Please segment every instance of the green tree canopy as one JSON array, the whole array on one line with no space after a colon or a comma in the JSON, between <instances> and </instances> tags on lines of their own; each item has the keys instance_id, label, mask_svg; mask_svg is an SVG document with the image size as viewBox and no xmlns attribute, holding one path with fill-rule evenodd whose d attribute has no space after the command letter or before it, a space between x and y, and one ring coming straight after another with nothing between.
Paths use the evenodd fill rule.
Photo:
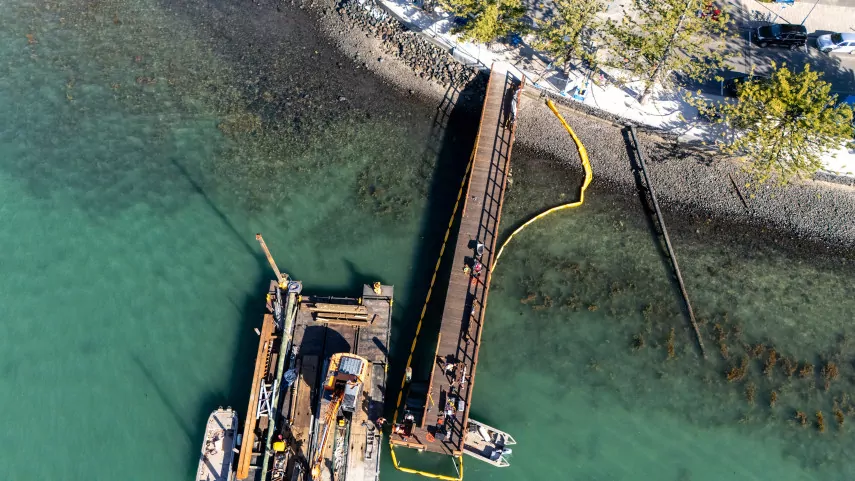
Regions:
<instances>
[{"instance_id":1,"label":"green tree canopy","mask_svg":"<svg viewBox=\"0 0 855 481\"><path fill-rule=\"evenodd\" d=\"M537 39L535 47L548 53L556 63L562 63L566 65L573 60L581 60L591 65L596 64L592 49L592 37L600 23L597 15L607 9L601 0L555 0L556 14L553 18L540 24L536 34Z\"/></svg>"},{"instance_id":2,"label":"green tree canopy","mask_svg":"<svg viewBox=\"0 0 855 481\"><path fill-rule=\"evenodd\" d=\"M781 180L812 173L823 167L821 156L833 149L839 148L855 134L852 108L845 104L837 104L837 96L830 93L831 85L821 79L822 74L811 70L807 63L801 72L793 72L784 65L779 68L773 63L774 71L770 79L747 80L739 85L737 102L696 102L701 113L732 129L731 134L723 136L716 144L725 154L742 156L750 163L751 169L764 180L773 172L780 173Z\"/></svg>"},{"instance_id":3,"label":"green tree canopy","mask_svg":"<svg viewBox=\"0 0 855 481\"><path fill-rule=\"evenodd\" d=\"M521 20L526 11L520 0L440 0L440 5L447 11L455 15L468 19L463 25L455 28L455 32L461 34L463 39L486 43L514 32L521 32L526 29Z\"/></svg>"},{"instance_id":4,"label":"green tree canopy","mask_svg":"<svg viewBox=\"0 0 855 481\"><path fill-rule=\"evenodd\" d=\"M632 0L632 5L620 23L610 21L606 30L609 37L609 58L606 64L628 71L632 79L643 81L643 87L639 101L647 102L655 86L664 83L675 72L700 81L709 76L710 72L722 66L725 60L724 43L729 17L725 10L716 15L711 15L708 9L709 0Z\"/></svg>"}]
</instances>

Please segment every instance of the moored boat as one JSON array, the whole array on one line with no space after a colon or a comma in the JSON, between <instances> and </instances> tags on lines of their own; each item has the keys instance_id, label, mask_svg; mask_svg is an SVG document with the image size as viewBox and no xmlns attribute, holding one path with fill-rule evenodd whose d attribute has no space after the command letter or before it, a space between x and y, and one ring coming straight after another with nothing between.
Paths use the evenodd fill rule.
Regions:
<instances>
[{"instance_id":1,"label":"moored boat","mask_svg":"<svg viewBox=\"0 0 855 481\"><path fill-rule=\"evenodd\" d=\"M515 440L510 434L470 418L468 423L464 440L464 453L498 467L506 467L510 465L508 458L512 453L512 449L507 447L516 444Z\"/></svg>"},{"instance_id":2,"label":"moored boat","mask_svg":"<svg viewBox=\"0 0 855 481\"><path fill-rule=\"evenodd\" d=\"M232 466L234 457L235 435L238 424L238 420L236 412L230 408L225 409L219 408L211 413L208 419L196 477L196 481L231 481L235 478Z\"/></svg>"}]
</instances>

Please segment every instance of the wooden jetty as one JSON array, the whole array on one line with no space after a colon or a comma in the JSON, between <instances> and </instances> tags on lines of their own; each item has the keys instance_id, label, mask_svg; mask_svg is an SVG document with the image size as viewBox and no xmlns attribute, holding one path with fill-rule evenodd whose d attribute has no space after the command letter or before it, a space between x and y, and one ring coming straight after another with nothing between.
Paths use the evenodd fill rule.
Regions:
<instances>
[{"instance_id":1,"label":"wooden jetty","mask_svg":"<svg viewBox=\"0 0 855 481\"><path fill-rule=\"evenodd\" d=\"M464 200L459 231L454 248L453 264L443 311L435 361L431 371L427 399L421 412L404 412L414 418L412 427L405 434L393 429L391 444L456 456L462 455L472 396L491 276L489 267L493 263L514 138L514 124L508 122L513 97L519 110L521 99L516 86L520 84L507 70L505 65L496 63L492 68L481 116L480 125ZM479 262L481 266L479 274L475 276Z\"/></svg>"}]
</instances>

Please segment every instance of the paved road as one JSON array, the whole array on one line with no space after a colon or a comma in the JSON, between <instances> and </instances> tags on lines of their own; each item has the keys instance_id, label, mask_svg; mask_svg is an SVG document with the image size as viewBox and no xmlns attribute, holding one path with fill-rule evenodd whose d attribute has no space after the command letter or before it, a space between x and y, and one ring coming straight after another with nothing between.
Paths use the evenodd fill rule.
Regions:
<instances>
[{"instance_id":1,"label":"paved road","mask_svg":"<svg viewBox=\"0 0 855 481\"><path fill-rule=\"evenodd\" d=\"M822 54L815 48L815 36L830 32L822 30L811 31L807 49L803 51L792 51L775 47L760 48L748 41L749 32L756 27L767 23L757 16L757 12L752 12L738 0L717 0L728 4L734 21L733 39L728 41L728 47L733 54L729 70L719 72L725 79L739 72L748 72L753 67L758 74L770 73L772 61L780 64L785 63L791 67L800 69L805 63L809 63L813 69L823 72L825 80L830 82L834 91L847 94L855 94L855 55ZM824 25L829 21L829 15L839 14L839 9L830 10L821 8L823 4L839 7L852 7L853 18L851 23L855 26L855 0L818 0L818 7L810 11L811 24ZM539 21L552 17L555 13L555 7L552 0L523 0L531 16ZM624 15L630 0L602 0L609 7L602 17L618 21ZM719 82L709 81L704 83L686 82L686 87L692 90L699 89L710 94L721 94L721 86ZM814 0L804 2L812 4Z\"/></svg>"},{"instance_id":2,"label":"paved road","mask_svg":"<svg viewBox=\"0 0 855 481\"><path fill-rule=\"evenodd\" d=\"M746 26L734 32L734 38L728 41L727 46L733 55L729 62L731 68L717 73L726 79L740 72L749 72L753 68L756 74L770 74L772 61L779 65L785 63L792 68L800 70L805 63L810 64L812 70L823 72L823 79L831 83L833 91L843 94L855 94L855 55L845 54L825 54L816 49L815 35L811 35L806 49L793 51L778 47L761 48L748 40L751 29ZM692 90L700 89L707 94L721 94L720 84L714 80L700 84L692 82L685 82L686 87Z\"/></svg>"},{"instance_id":3,"label":"paved road","mask_svg":"<svg viewBox=\"0 0 855 481\"><path fill-rule=\"evenodd\" d=\"M817 50L814 37L809 38L808 45L805 50L792 51L777 47L770 47L762 48L748 41L748 32L743 30L738 38L728 45L742 55L731 61L735 68L740 71L749 71L753 66L758 73L768 73L771 69L771 63L775 62L779 65L785 62L790 66L799 69L805 64L810 64L812 69L823 72L823 78L832 84L833 90L842 92L855 93L855 55L845 54L825 54Z\"/></svg>"}]
</instances>

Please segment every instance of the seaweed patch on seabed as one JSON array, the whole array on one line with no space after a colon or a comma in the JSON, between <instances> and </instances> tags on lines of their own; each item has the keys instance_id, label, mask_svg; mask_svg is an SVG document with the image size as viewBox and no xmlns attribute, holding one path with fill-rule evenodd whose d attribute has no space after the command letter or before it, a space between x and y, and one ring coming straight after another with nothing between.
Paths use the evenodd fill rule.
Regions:
<instances>
[{"instance_id":1,"label":"seaweed patch on seabed","mask_svg":"<svg viewBox=\"0 0 855 481\"><path fill-rule=\"evenodd\" d=\"M531 344L529 351L550 354L537 357L538 372L564 373L555 376L556 386L605 388L616 395L615 401L628 410L665 412L705 427L728 426L750 435L767 436L771 431L782 443L782 449L809 468L848 469L837 462L831 467L829 455L842 460L850 440L845 418L855 414L853 357L845 339L838 340L838 346L807 350L800 344L756 336L756 326L732 313L701 307L696 312L704 341L715 346L706 360L701 360L677 299L671 296L664 273L641 284L638 272L626 273L630 269L638 269L639 260L619 249L603 248L603 253L613 258L610 265L587 250L610 241L599 229L596 238L574 238L570 247L557 249L552 242L571 244L562 228L583 229L590 225L574 219L544 227L533 226L524 249L518 244L503 257L499 277L494 278L495 297L511 297L519 314L513 329L526 333L526 340L514 339L518 349L520 341ZM526 189L525 167L517 169L514 189ZM567 379L568 365L576 377ZM594 217L598 227L605 223L598 217ZM580 210L578 216L589 215Z\"/></svg>"},{"instance_id":2,"label":"seaweed patch on seabed","mask_svg":"<svg viewBox=\"0 0 855 481\"><path fill-rule=\"evenodd\" d=\"M565 318L567 323L605 323L617 339L620 332L626 333L625 352L632 356L643 358L642 362L653 375L644 378L648 390L669 389L665 384L675 376L693 376L704 380L706 406L701 406L697 411L711 414L710 420L687 414L686 418L698 422L727 425L734 424L745 430L762 432L772 426L782 431L783 438L833 432L835 436L826 438L838 447L813 447L800 452L798 458L808 465L819 463L826 457L820 451L843 450L850 440L844 427L846 416L855 414L854 387L848 380L855 377L851 360L826 360L816 369L814 360L826 358L819 354L812 360L797 359L787 354L785 349L762 341L745 339L739 324L725 313L711 317L704 330L704 335L728 349L720 348L725 354L705 363L692 354L692 337L681 327L657 320L655 303L644 305L636 314L616 317L601 315L600 311L609 309L609 291L602 292L599 299L583 292L562 293L543 284L543 276L527 276L520 285L526 293L519 298L521 308L530 310L525 322L538 322L538 329L551 329L556 325L545 318ZM583 374L593 378L591 385L608 385L622 391L625 380L614 380L615 373L627 366L640 364L612 351L608 353L602 350L615 348L601 340L599 346L590 350ZM577 266L564 271L577 280L586 277L583 267ZM597 312L585 312L585 304L597 304L601 306ZM629 396L624 402L637 407L641 400ZM719 402L732 411L715 414ZM742 403L733 403L733 392L741 392ZM577 307L567 319L568 304ZM546 343L561 342L540 337ZM833 414L833 423L829 422L828 412Z\"/></svg>"},{"instance_id":3,"label":"seaweed patch on seabed","mask_svg":"<svg viewBox=\"0 0 855 481\"><path fill-rule=\"evenodd\" d=\"M393 220L409 216L427 197L420 187L429 184L433 163L413 160L426 149L429 106L390 106L400 101L391 94L374 98L367 108L357 100L367 93L351 88L346 99L337 90L343 85L372 85L367 73L337 73L328 46L287 40L300 35L296 26L259 32L251 20L258 12L218 17L211 9L192 2L165 8L157 2L109 0L81 2L59 0L46 7L24 3L7 7L18 19L19 31L9 33L27 42L31 55L10 59L10 68L41 69L46 89L61 89L63 96L54 115L28 118L39 113L17 112L14 121L32 126L25 134L44 143L4 162L1 168L26 180L26 184L39 198L53 195L59 182L67 188L63 192L88 211L106 215L143 203L165 213L184 208L183 196L170 194L197 191L225 199L251 212L297 197L293 194L330 180L326 174L338 170L341 194L356 199L355 206ZM94 146L87 156L63 156L70 145L84 141ZM281 15L281 22L302 23L292 15ZM298 173L307 175L310 182L297 182ZM252 30L252 42L230 40L244 38ZM12 82L33 81L13 77Z\"/></svg>"}]
</instances>

